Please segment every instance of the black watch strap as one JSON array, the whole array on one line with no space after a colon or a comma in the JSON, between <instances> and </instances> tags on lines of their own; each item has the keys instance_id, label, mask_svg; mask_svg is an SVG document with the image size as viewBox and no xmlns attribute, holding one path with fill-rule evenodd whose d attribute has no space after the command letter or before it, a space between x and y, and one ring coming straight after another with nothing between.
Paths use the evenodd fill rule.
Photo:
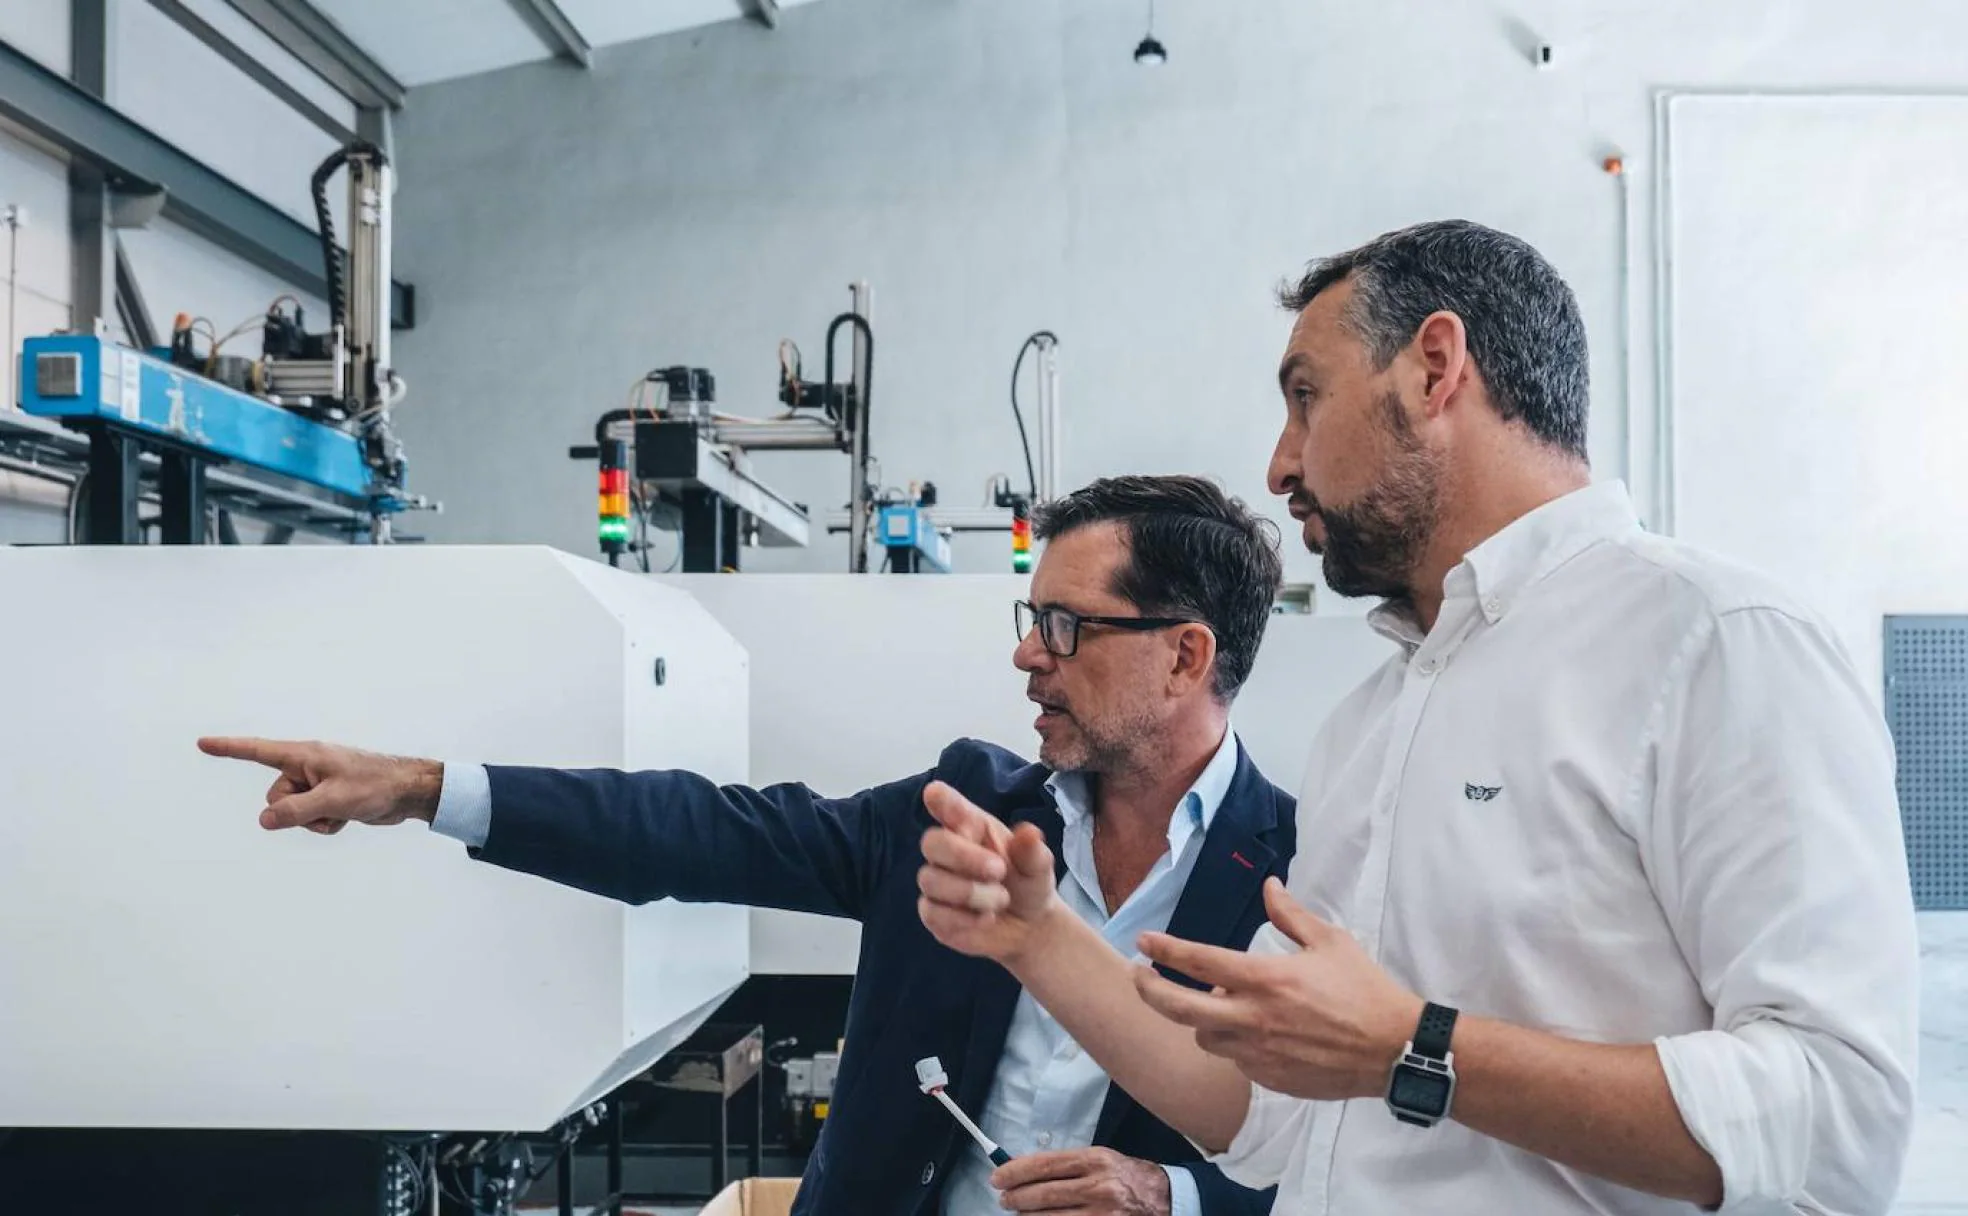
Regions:
<instances>
[{"instance_id":1,"label":"black watch strap","mask_svg":"<svg viewBox=\"0 0 1968 1216\"><path fill-rule=\"evenodd\" d=\"M1451 1040L1458 1013L1457 1009L1432 1003L1426 1003L1413 1038L1413 1049L1417 1054L1437 1060L1447 1059Z\"/></svg>"}]
</instances>

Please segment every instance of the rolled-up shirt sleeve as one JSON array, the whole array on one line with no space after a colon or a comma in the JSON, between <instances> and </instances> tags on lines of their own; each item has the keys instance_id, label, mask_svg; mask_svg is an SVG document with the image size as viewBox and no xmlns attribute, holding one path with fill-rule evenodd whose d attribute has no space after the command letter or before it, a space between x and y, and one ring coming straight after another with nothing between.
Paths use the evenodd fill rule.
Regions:
<instances>
[{"instance_id":1,"label":"rolled-up shirt sleeve","mask_svg":"<svg viewBox=\"0 0 1968 1216\"><path fill-rule=\"evenodd\" d=\"M1657 1039L1658 1056L1686 1127L1721 1168L1725 1210L1881 1212L1892 1203L1911 1131L1917 1026L1917 941L1897 804L1892 743L1875 705L1848 660L1820 625L1772 608L1723 611L1688 638L1656 712L1637 835L1650 881L1714 1013L1712 1029Z\"/></svg>"}]
</instances>

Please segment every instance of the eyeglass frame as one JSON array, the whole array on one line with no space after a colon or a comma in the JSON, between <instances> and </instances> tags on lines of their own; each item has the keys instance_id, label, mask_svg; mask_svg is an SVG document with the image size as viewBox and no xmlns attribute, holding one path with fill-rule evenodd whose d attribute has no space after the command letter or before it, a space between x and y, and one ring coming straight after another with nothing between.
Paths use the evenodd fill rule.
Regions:
<instances>
[{"instance_id":1,"label":"eyeglass frame","mask_svg":"<svg viewBox=\"0 0 1968 1216\"><path fill-rule=\"evenodd\" d=\"M1076 656L1080 639L1081 627L1088 624L1099 625L1134 632L1147 632L1185 625L1204 625L1208 623L1192 618L1146 617L1123 617L1083 614L1061 606L1053 605L1042 608L1027 600L1014 600L1014 626L1021 644L1036 628L1045 651L1057 658L1068 659ZM1044 621L1054 613L1071 620L1072 647L1063 651L1056 648ZM1025 613L1031 614L1032 624L1026 627L1022 621Z\"/></svg>"}]
</instances>

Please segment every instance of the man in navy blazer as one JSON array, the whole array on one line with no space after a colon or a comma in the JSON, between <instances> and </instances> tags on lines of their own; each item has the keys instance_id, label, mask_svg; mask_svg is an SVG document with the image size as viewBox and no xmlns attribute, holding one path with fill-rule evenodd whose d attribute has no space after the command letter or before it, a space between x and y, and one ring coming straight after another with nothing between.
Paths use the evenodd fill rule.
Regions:
<instances>
[{"instance_id":1,"label":"man in navy blazer","mask_svg":"<svg viewBox=\"0 0 1968 1216\"><path fill-rule=\"evenodd\" d=\"M1046 543L1027 602L1016 605L1017 664L1039 709L1040 764L974 739L951 743L928 771L840 799L825 798L802 786L720 787L695 774L488 768L386 757L324 744L207 738L201 748L280 769L260 822L332 834L350 821L385 825L416 817L465 842L478 859L631 903L667 898L780 908L856 919L864 931L833 1103L794 1207L802 1216L980 1216L1002 1210L1153 1216L1262 1216L1271 1196L1231 1184L1186 1141L1120 1091L1001 967L936 944L917 913L925 787L941 780L1006 822L1038 825L1058 858L1060 893L1085 920L1127 953L1144 930L1242 949L1265 919L1262 882L1285 871L1295 846L1293 800L1262 777L1227 724L1230 704L1251 669L1281 575L1273 530L1208 481L1178 476L1107 479L1040 509L1034 531ZM998 1169L918 1091L914 1061L934 1055L946 1065L950 1093L1015 1159Z\"/></svg>"}]
</instances>

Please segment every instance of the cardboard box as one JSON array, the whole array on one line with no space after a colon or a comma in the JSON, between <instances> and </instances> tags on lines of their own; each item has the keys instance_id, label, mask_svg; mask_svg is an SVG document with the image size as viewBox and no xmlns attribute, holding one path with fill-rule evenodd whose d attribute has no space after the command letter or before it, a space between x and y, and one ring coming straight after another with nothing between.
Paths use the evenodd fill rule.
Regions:
<instances>
[{"instance_id":1,"label":"cardboard box","mask_svg":"<svg viewBox=\"0 0 1968 1216\"><path fill-rule=\"evenodd\" d=\"M789 1216L799 1184L798 1178L748 1178L732 1184L709 1202L702 1212L702 1216Z\"/></svg>"}]
</instances>

